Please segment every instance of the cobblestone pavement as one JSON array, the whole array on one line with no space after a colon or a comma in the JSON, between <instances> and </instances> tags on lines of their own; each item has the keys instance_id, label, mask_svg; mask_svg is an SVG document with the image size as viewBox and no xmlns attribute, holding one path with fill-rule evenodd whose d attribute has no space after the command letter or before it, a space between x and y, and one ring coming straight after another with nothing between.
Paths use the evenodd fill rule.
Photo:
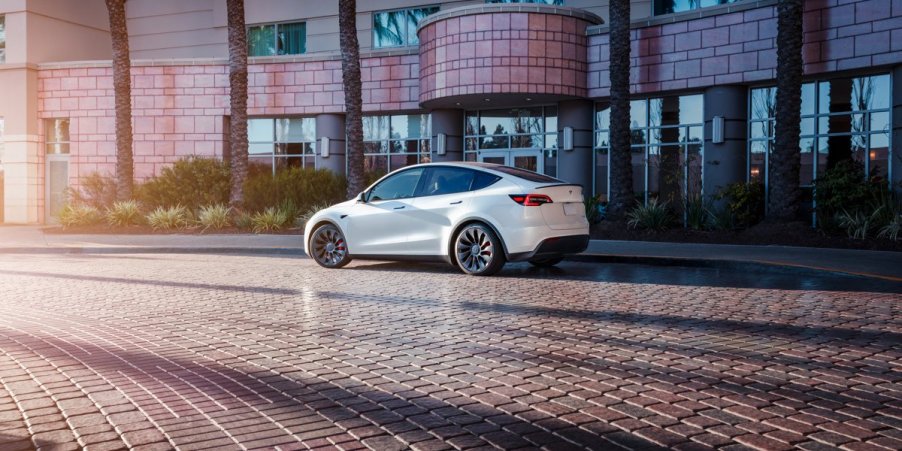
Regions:
<instances>
[{"instance_id":1,"label":"cobblestone pavement","mask_svg":"<svg viewBox=\"0 0 902 451\"><path fill-rule=\"evenodd\" d=\"M741 274L713 270L568 263L560 269L540 270L517 264L495 278L465 277L446 267L354 262L347 270L325 271L307 259L272 256L146 255L0 255L0 449L201 449L281 448L348 449L594 448L759 449L902 449L902 300L897 287L851 278Z\"/></svg>"}]
</instances>

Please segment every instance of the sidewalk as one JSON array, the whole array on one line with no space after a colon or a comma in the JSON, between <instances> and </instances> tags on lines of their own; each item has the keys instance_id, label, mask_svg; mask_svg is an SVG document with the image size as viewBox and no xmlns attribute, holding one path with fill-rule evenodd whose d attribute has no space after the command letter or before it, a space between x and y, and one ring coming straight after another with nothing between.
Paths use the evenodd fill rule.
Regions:
<instances>
[{"instance_id":1,"label":"sidewalk","mask_svg":"<svg viewBox=\"0 0 902 451\"><path fill-rule=\"evenodd\" d=\"M681 266L698 266L737 269L761 269L787 271L822 271L902 282L902 253L891 252L775 246L757 246L600 240L592 240L586 252L572 259L576 260L615 263L630 263ZM293 255L304 255L300 235L265 235L243 234L219 235L80 235L44 234L38 226L2 226L0 230L0 254L31 253L132 253L136 252L173 253L275 253Z\"/></svg>"}]
</instances>

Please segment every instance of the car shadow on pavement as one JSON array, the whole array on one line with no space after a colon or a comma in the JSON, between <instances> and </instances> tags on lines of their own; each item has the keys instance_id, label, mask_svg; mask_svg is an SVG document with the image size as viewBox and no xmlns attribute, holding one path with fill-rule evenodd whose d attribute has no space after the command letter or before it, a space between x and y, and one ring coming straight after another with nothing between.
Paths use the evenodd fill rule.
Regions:
<instances>
[{"instance_id":1,"label":"car shadow on pavement","mask_svg":"<svg viewBox=\"0 0 902 451\"><path fill-rule=\"evenodd\" d=\"M491 444L506 447L518 447L554 443L569 446L602 446L606 449L664 449L643 438L626 432L599 420L577 426L510 400L501 403L487 404L443 387L433 386L427 392L418 389L431 384L405 385L392 379L398 373L387 366L369 376L366 381L333 372L325 379L302 369L306 364L288 364L288 359L297 362L298 355L287 355L284 362L269 360L280 369L276 372L260 365L260 354L229 358L231 365L219 364L203 354L220 352L214 347L201 352L194 346L192 358L176 358L53 335L16 332L0 329L0 350L31 356L36 361L46 360L57 368L75 373L74 379L81 377L120 381L116 389L122 398L108 400L120 410L128 388L134 394L136 386L153 396L149 399L141 392L142 415L150 415L154 425L180 427L191 421L212 422L228 434L230 421L237 428L262 427L276 421L284 433L307 441L348 434L376 449L405 449L411 442L450 438L460 439L467 434L472 436L467 443L475 446ZM146 391L146 387L159 389L161 397L177 396L176 403L199 399L204 406L217 405L202 411L191 405L196 414L172 415L160 406L161 398ZM200 446L188 435L184 444L173 438L174 446ZM554 433L533 423L542 421L555 422ZM86 389L110 390L92 383ZM529 421L515 415L530 411ZM110 422L113 415L104 412ZM0 447L5 448L0 435ZM397 434L404 440L393 439Z\"/></svg>"},{"instance_id":2,"label":"car shadow on pavement","mask_svg":"<svg viewBox=\"0 0 902 451\"><path fill-rule=\"evenodd\" d=\"M261 293L281 295L295 295L300 294L298 290L277 288L248 286L213 284L193 283L144 279L78 275L30 271L0 270L0 274L15 276L66 279L106 283L115 283L131 285L143 285L219 291L229 291L251 293Z\"/></svg>"},{"instance_id":3,"label":"car shadow on pavement","mask_svg":"<svg viewBox=\"0 0 902 451\"><path fill-rule=\"evenodd\" d=\"M902 293L902 283L879 279L831 273L814 274L789 270L784 273L772 271L724 269L695 267L658 266L622 263L587 263L565 262L555 267L547 268L534 267L526 263L510 263L494 277L525 278L552 280L572 280L597 282L643 284L751 289L770 289L800 291L863 292L872 293ZM458 270L447 264L433 263L390 262L354 263L343 270L351 270L447 274L461 275Z\"/></svg>"}]
</instances>

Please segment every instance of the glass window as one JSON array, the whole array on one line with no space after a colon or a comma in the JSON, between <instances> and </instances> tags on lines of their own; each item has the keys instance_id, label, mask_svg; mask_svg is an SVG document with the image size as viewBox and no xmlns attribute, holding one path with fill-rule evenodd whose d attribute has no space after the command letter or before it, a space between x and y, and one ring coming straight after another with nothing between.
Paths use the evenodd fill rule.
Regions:
<instances>
[{"instance_id":1,"label":"glass window","mask_svg":"<svg viewBox=\"0 0 902 451\"><path fill-rule=\"evenodd\" d=\"M382 181L373 188L368 195L367 201L389 200L407 198L413 197L422 174L424 170L423 168L415 168L394 174Z\"/></svg>"},{"instance_id":2,"label":"glass window","mask_svg":"<svg viewBox=\"0 0 902 451\"><path fill-rule=\"evenodd\" d=\"M653 0L653 14L656 15L668 14L693 10L713 6L732 3L741 0Z\"/></svg>"},{"instance_id":3,"label":"glass window","mask_svg":"<svg viewBox=\"0 0 902 451\"><path fill-rule=\"evenodd\" d=\"M702 195L701 181L703 146L703 95L685 95L656 98L630 100L630 113L632 153L633 187L639 202L657 197L680 209L689 199ZM609 189L610 138L609 134L610 114L609 104L601 103L596 106L595 121L595 145L594 184L595 194L600 195L602 202L607 200Z\"/></svg>"},{"instance_id":4,"label":"glass window","mask_svg":"<svg viewBox=\"0 0 902 451\"><path fill-rule=\"evenodd\" d=\"M480 171L474 171L477 172L470 190L474 190L473 191L482 189L492 185L500 179L500 177L486 172Z\"/></svg>"},{"instance_id":5,"label":"glass window","mask_svg":"<svg viewBox=\"0 0 902 451\"><path fill-rule=\"evenodd\" d=\"M46 154L70 154L70 139L69 130L70 120L67 118L61 118L59 119L49 119L45 121L45 132Z\"/></svg>"},{"instance_id":6,"label":"glass window","mask_svg":"<svg viewBox=\"0 0 902 451\"><path fill-rule=\"evenodd\" d=\"M6 38L5 29L5 16L0 14L0 64L5 63L5 36Z\"/></svg>"},{"instance_id":7,"label":"glass window","mask_svg":"<svg viewBox=\"0 0 902 451\"><path fill-rule=\"evenodd\" d=\"M527 180L532 182L541 183L564 183L561 180L545 175L515 167L505 166L491 167L491 169L500 172Z\"/></svg>"},{"instance_id":8,"label":"glass window","mask_svg":"<svg viewBox=\"0 0 902 451\"><path fill-rule=\"evenodd\" d=\"M364 154L364 168L368 181L373 181L387 173L405 166L431 161L430 144L430 114L417 114L415 115L369 116L363 116Z\"/></svg>"},{"instance_id":9,"label":"glass window","mask_svg":"<svg viewBox=\"0 0 902 451\"><path fill-rule=\"evenodd\" d=\"M419 21L440 10L438 6L430 6L426 7L390 11L373 12L373 48L379 48L417 45L419 42L416 32Z\"/></svg>"},{"instance_id":10,"label":"glass window","mask_svg":"<svg viewBox=\"0 0 902 451\"><path fill-rule=\"evenodd\" d=\"M296 23L287 23L254 25L248 28L248 56L296 55L306 53L306 25L303 21Z\"/></svg>"},{"instance_id":11,"label":"glass window","mask_svg":"<svg viewBox=\"0 0 902 451\"><path fill-rule=\"evenodd\" d=\"M417 196L430 196L459 193L471 190L476 175L475 171L469 169L456 167L440 167L427 168L424 178L424 182Z\"/></svg>"},{"instance_id":12,"label":"glass window","mask_svg":"<svg viewBox=\"0 0 902 451\"><path fill-rule=\"evenodd\" d=\"M4 118L0 116L0 172L2 172L2 166L4 159L5 142L4 141Z\"/></svg>"},{"instance_id":13,"label":"glass window","mask_svg":"<svg viewBox=\"0 0 902 451\"><path fill-rule=\"evenodd\" d=\"M538 4L559 5L563 5L565 1L561 0L486 0L486 3L533 3Z\"/></svg>"},{"instance_id":14,"label":"glass window","mask_svg":"<svg viewBox=\"0 0 902 451\"><path fill-rule=\"evenodd\" d=\"M275 173L275 170L293 167L315 168L315 151L316 147L315 124L315 118L254 118L248 120L249 162L269 168Z\"/></svg>"}]
</instances>

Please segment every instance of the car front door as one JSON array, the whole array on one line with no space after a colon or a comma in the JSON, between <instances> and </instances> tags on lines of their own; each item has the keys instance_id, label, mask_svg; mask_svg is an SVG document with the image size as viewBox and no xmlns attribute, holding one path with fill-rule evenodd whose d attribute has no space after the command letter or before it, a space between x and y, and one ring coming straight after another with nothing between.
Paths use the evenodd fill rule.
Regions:
<instances>
[{"instance_id":1,"label":"car front door","mask_svg":"<svg viewBox=\"0 0 902 451\"><path fill-rule=\"evenodd\" d=\"M409 236L411 246L416 255L428 255L432 256L446 254L451 228L466 211L470 200L474 179L479 173L471 169L449 166L433 166L426 170L414 203L418 226Z\"/></svg>"},{"instance_id":2,"label":"car front door","mask_svg":"<svg viewBox=\"0 0 902 451\"><path fill-rule=\"evenodd\" d=\"M409 254L410 248L408 236L415 228L415 218L414 195L424 171L424 168L412 168L395 173L384 179L365 194L365 202L358 202L345 219L348 248L351 255L388 256Z\"/></svg>"}]
</instances>

